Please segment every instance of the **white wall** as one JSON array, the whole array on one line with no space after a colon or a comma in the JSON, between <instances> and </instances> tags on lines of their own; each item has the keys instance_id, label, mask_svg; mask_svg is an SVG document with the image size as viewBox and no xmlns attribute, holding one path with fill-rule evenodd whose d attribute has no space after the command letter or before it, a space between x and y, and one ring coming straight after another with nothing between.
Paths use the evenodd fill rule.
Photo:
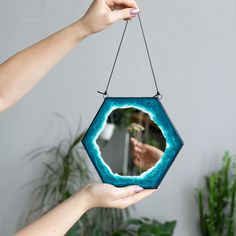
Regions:
<instances>
[{"instance_id":1,"label":"white wall","mask_svg":"<svg viewBox=\"0 0 236 236\"><path fill-rule=\"evenodd\" d=\"M197 209L194 197L194 190L202 181L204 175L217 166L224 150L229 150L235 154L236 126L235 90L236 84L236 0L179 0L181 1L169 0L161 1L139 1L142 12L143 23L155 69L158 74L158 83L164 96L163 103L185 142L185 146L156 194L137 205L136 215L144 215L162 220L177 219L178 225L175 232L175 236L198 236L197 223ZM96 93L96 89L103 89L108 78L124 23L120 22L103 32L90 37L54 68L39 85L13 107L0 115L0 231L1 236L9 236L19 227L26 212L31 188L21 189L22 185L40 175L40 161L31 164L23 156L30 150L41 145L55 143L63 134L63 126L51 114L56 111L65 116L75 129L80 116L84 129L88 126L102 102L102 98ZM80 17L89 4L84 0L71 0L67 1L49 0L32 1L28 0L0 0L0 62L4 60L21 49L39 40ZM149 96L155 93L154 87L137 21L133 20L130 25L122 52L117 65L110 92L114 96Z\"/></svg>"}]
</instances>

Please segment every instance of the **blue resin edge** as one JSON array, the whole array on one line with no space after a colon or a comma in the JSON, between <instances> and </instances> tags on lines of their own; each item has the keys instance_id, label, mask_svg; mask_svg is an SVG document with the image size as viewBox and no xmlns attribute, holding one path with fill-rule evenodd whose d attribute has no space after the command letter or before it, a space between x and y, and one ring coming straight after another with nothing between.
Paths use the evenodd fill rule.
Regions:
<instances>
[{"instance_id":1,"label":"blue resin edge","mask_svg":"<svg viewBox=\"0 0 236 236\"><path fill-rule=\"evenodd\" d=\"M133 185L138 185L144 188L157 188L161 182L183 145L183 142L167 114L159 99L147 97L136 98L124 97L106 97L88 129L83 138L82 142L88 154L100 177L104 183L108 183L118 187ZM166 140L166 148L162 157L155 166L144 172L138 176L123 176L113 173L109 166L105 162L101 156L100 149L96 142L96 141L104 127L109 114L114 110L118 108L127 108L129 107L133 107L147 113L150 117L160 128Z\"/></svg>"}]
</instances>

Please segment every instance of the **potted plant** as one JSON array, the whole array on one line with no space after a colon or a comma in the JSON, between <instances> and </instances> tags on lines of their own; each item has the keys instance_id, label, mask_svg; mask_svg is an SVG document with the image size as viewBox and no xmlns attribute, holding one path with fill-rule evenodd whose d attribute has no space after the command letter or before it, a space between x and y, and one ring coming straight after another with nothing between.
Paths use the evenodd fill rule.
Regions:
<instances>
[{"instance_id":1,"label":"potted plant","mask_svg":"<svg viewBox=\"0 0 236 236\"><path fill-rule=\"evenodd\" d=\"M218 170L205 177L205 185L197 190L198 208L199 206L200 225L199 223L201 235L206 236L232 236L236 235L236 216L235 212L236 208L235 202L236 198L236 174L235 157L229 154L229 152L225 152L223 159L221 168Z\"/></svg>"},{"instance_id":2,"label":"potted plant","mask_svg":"<svg viewBox=\"0 0 236 236\"><path fill-rule=\"evenodd\" d=\"M105 125L105 126L102 131L99 137L101 139L105 141L109 141L111 138L114 132L115 128L115 124L109 123L107 122Z\"/></svg>"}]
</instances>

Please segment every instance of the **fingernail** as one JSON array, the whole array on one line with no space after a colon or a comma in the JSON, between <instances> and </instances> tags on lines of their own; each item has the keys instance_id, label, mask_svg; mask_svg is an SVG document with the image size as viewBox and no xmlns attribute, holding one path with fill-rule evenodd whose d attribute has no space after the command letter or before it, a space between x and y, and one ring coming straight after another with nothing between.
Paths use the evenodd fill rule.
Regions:
<instances>
[{"instance_id":1,"label":"fingernail","mask_svg":"<svg viewBox=\"0 0 236 236\"><path fill-rule=\"evenodd\" d=\"M133 190L135 191L133 192L138 193L144 190L142 187L138 187Z\"/></svg>"},{"instance_id":2,"label":"fingernail","mask_svg":"<svg viewBox=\"0 0 236 236\"><path fill-rule=\"evenodd\" d=\"M134 9L136 8L130 10L130 15L134 16L138 14L140 11L139 9Z\"/></svg>"}]
</instances>

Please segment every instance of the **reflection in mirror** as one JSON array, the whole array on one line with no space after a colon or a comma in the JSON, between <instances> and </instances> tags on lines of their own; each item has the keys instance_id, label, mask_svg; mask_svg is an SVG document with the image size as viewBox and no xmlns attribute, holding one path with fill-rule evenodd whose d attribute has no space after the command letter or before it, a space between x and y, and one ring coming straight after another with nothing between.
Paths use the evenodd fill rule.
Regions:
<instances>
[{"instance_id":1,"label":"reflection in mirror","mask_svg":"<svg viewBox=\"0 0 236 236\"><path fill-rule=\"evenodd\" d=\"M106 162L113 172L125 176L137 176L155 165L159 161L162 156L166 146L166 141L158 125L151 120L148 114L140 110L130 107L132 108L120 108L112 111L108 118L104 127L100 135L97 140L97 143L100 149L102 158Z\"/></svg>"}]
</instances>

